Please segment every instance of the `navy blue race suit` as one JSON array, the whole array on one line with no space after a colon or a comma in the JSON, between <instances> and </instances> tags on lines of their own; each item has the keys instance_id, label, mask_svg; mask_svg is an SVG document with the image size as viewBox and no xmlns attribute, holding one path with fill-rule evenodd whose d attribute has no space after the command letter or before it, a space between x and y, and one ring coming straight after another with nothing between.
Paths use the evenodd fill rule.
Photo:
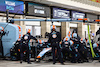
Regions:
<instances>
[{"instance_id":1,"label":"navy blue race suit","mask_svg":"<svg viewBox=\"0 0 100 67\"><path fill-rule=\"evenodd\" d=\"M4 32L0 32L0 56L3 56L3 48L2 41L2 37L7 33L3 31Z\"/></svg>"},{"instance_id":2,"label":"navy blue race suit","mask_svg":"<svg viewBox=\"0 0 100 67\"><path fill-rule=\"evenodd\" d=\"M21 58L20 59L22 62L23 58L23 52L26 51L27 57L27 62L30 63L30 51L31 49L29 44L30 40L31 39L38 40L29 33L25 35L24 35L21 40L20 49L20 56ZM23 38L27 36L27 37L29 38L25 39Z\"/></svg>"},{"instance_id":3,"label":"navy blue race suit","mask_svg":"<svg viewBox=\"0 0 100 67\"><path fill-rule=\"evenodd\" d=\"M55 49L57 48L58 55L57 55L60 62L61 63L63 63L63 60L61 54L61 50L59 44L61 40L61 33L56 31L52 31L49 35L49 39L48 42L51 43L53 56L53 61L54 65L56 62L55 53Z\"/></svg>"}]
</instances>

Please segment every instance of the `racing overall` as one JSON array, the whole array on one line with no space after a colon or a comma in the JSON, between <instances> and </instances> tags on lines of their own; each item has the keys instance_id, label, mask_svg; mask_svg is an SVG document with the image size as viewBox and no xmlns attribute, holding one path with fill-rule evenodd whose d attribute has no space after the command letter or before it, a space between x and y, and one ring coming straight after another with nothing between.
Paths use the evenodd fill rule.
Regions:
<instances>
[{"instance_id":1,"label":"racing overall","mask_svg":"<svg viewBox=\"0 0 100 67\"><path fill-rule=\"evenodd\" d=\"M63 62L61 54L61 50L59 44L61 40L61 33L56 31L52 31L49 35L49 39L48 42L51 43L53 56L53 64L55 64L56 63L55 50L57 48L58 55L57 55L59 60L62 65L63 63Z\"/></svg>"},{"instance_id":2,"label":"racing overall","mask_svg":"<svg viewBox=\"0 0 100 67\"><path fill-rule=\"evenodd\" d=\"M88 48L87 50L85 42L81 42L83 41L79 42L79 45L78 50L81 56L81 59L84 61L88 62L88 58L87 60L88 54Z\"/></svg>"},{"instance_id":3,"label":"racing overall","mask_svg":"<svg viewBox=\"0 0 100 67\"><path fill-rule=\"evenodd\" d=\"M5 35L5 34L4 30L3 32L0 32L0 56L3 56L3 50L2 39L3 35Z\"/></svg>"},{"instance_id":4,"label":"racing overall","mask_svg":"<svg viewBox=\"0 0 100 67\"><path fill-rule=\"evenodd\" d=\"M24 35L21 40L20 49L20 55L21 59L20 57L21 62L19 63L22 63L23 57L23 52L26 51L27 57L27 62L30 63L30 52L31 48L29 44L30 40L31 39L38 40L36 38L31 35L30 34L29 32L28 34ZM26 36L26 40L25 38Z\"/></svg>"},{"instance_id":5,"label":"racing overall","mask_svg":"<svg viewBox=\"0 0 100 67\"><path fill-rule=\"evenodd\" d=\"M17 52L17 58L19 61L20 57L20 51L19 53L20 45L20 41L17 40L15 44L14 43L15 47L14 47L16 54Z\"/></svg>"},{"instance_id":6,"label":"racing overall","mask_svg":"<svg viewBox=\"0 0 100 67\"><path fill-rule=\"evenodd\" d=\"M69 48L69 42L68 41L64 41L62 44L62 47L63 59L66 60L66 56L69 58L69 55L71 52ZM68 55L66 55L66 54L67 54Z\"/></svg>"},{"instance_id":7,"label":"racing overall","mask_svg":"<svg viewBox=\"0 0 100 67\"><path fill-rule=\"evenodd\" d=\"M81 57L78 50L79 46L79 40L76 38L72 38L73 43L74 42L73 46L71 46L71 48L73 52L74 56L75 55L74 59L75 58L73 61L76 62L76 61L80 62L81 61Z\"/></svg>"}]
</instances>

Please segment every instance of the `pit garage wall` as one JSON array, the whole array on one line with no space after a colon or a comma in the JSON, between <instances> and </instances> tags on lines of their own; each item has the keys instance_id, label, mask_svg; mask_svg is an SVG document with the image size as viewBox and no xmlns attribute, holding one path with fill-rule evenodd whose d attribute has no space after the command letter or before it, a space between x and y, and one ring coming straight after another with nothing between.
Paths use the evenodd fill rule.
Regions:
<instances>
[{"instance_id":1,"label":"pit garage wall","mask_svg":"<svg viewBox=\"0 0 100 67\"><path fill-rule=\"evenodd\" d=\"M45 35L46 32L50 33L51 31L51 27L50 29L51 25L51 22L47 22L43 21L41 23L41 34L44 39Z\"/></svg>"},{"instance_id":2,"label":"pit garage wall","mask_svg":"<svg viewBox=\"0 0 100 67\"><path fill-rule=\"evenodd\" d=\"M85 38L85 27L84 29L85 26L83 22L79 23L78 24L78 34L81 38Z\"/></svg>"},{"instance_id":3,"label":"pit garage wall","mask_svg":"<svg viewBox=\"0 0 100 67\"><path fill-rule=\"evenodd\" d=\"M69 23L71 22L61 22L61 33L62 39L66 36L68 35L68 31L70 31Z\"/></svg>"},{"instance_id":4,"label":"pit garage wall","mask_svg":"<svg viewBox=\"0 0 100 67\"><path fill-rule=\"evenodd\" d=\"M31 30L31 34L34 36L41 36L41 30L40 21L25 21L26 28L26 32L29 28Z\"/></svg>"},{"instance_id":5,"label":"pit garage wall","mask_svg":"<svg viewBox=\"0 0 100 67\"><path fill-rule=\"evenodd\" d=\"M49 32L50 34L51 29L50 31L51 22L41 22L41 34L44 38L45 36L45 32ZM61 26L62 24L61 28L62 27L61 29L63 30L61 30L62 34L62 38L66 36L67 36L68 31L70 30L69 23L70 22L62 22ZM78 23L78 35L79 33L80 37L85 38L85 33L84 32L85 30L84 29L85 25L82 23ZM25 21L15 21L15 24L17 24L21 26L23 30L23 34L27 33L26 32L26 30L25 26L26 28ZM91 26L92 33L97 33L95 32L99 29L98 28L97 24L93 24L89 25ZM0 22L6 22L6 20L3 20L7 18L2 16L1 16L0 18ZM15 19L23 19L23 16L19 15L21 16L17 15L16 14ZM88 14L87 17L91 17L91 19L96 17L95 15L94 17L90 14ZM14 15L9 15L12 16ZM4 15L4 14L3 13L3 15Z\"/></svg>"}]
</instances>

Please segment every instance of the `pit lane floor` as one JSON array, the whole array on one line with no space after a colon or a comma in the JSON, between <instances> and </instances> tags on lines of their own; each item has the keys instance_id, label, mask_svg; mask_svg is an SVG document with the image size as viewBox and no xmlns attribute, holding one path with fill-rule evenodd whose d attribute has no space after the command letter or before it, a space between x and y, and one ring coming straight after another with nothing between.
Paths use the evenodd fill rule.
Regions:
<instances>
[{"instance_id":1,"label":"pit lane floor","mask_svg":"<svg viewBox=\"0 0 100 67\"><path fill-rule=\"evenodd\" d=\"M28 64L25 62L24 61L21 65L19 61L10 61L4 60L0 60L0 67L100 67L100 63L96 60L91 63L75 63L65 62L65 65L61 65L60 63L55 63L57 64L53 65L52 62L48 62L42 61L40 63L32 62L32 64Z\"/></svg>"}]
</instances>

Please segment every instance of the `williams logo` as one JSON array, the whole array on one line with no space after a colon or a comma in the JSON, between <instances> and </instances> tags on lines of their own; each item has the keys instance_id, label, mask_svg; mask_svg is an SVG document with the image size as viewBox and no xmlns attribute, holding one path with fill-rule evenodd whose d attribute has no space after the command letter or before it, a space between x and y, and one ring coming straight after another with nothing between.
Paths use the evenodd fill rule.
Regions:
<instances>
[{"instance_id":1,"label":"williams logo","mask_svg":"<svg viewBox=\"0 0 100 67\"><path fill-rule=\"evenodd\" d=\"M7 1L5 1L5 4L11 6L15 6L15 2Z\"/></svg>"},{"instance_id":2,"label":"williams logo","mask_svg":"<svg viewBox=\"0 0 100 67\"><path fill-rule=\"evenodd\" d=\"M13 10L14 10L14 7L12 6L6 6L6 9Z\"/></svg>"},{"instance_id":3,"label":"williams logo","mask_svg":"<svg viewBox=\"0 0 100 67\"><path fill-rule=\"evenodd\" d=\"M15 2L7 1L5 1L6 7L6 9L13 10L14 11Z\"/></svg>"}]
</instances>

